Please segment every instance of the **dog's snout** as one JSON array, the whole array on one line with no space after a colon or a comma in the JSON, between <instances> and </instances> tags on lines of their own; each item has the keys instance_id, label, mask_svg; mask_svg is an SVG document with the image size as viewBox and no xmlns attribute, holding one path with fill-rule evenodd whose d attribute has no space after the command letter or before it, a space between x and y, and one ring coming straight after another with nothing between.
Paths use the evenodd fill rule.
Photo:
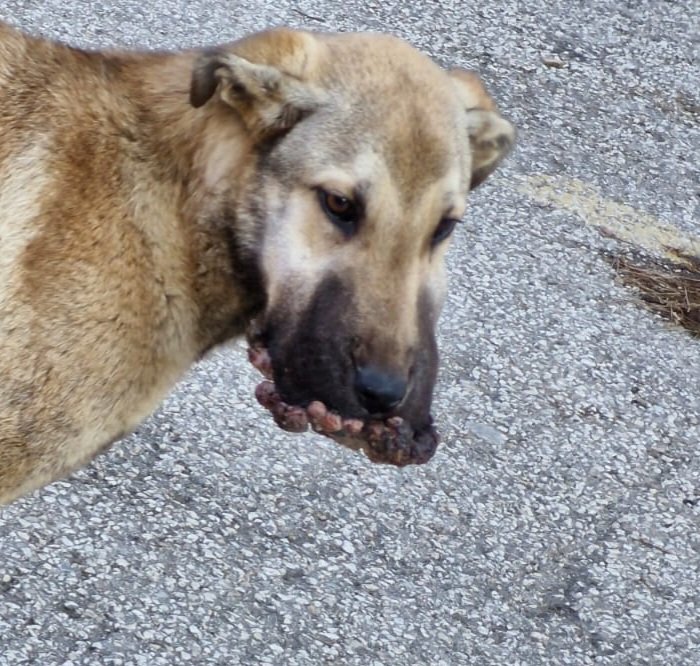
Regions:
<instances>
[{"instance_id":1,"label":"dog's snout","mask_svg":"<svg viewBox=\"0 0 700 666\"><path fill-rule=\"evenodd\" d=\"M361 366L356 369L355 382L355 390L360 404L372 414L387 414L399 404L405 395L408 383L403 379L374 366Z\"/></svg>"}]
</instances>

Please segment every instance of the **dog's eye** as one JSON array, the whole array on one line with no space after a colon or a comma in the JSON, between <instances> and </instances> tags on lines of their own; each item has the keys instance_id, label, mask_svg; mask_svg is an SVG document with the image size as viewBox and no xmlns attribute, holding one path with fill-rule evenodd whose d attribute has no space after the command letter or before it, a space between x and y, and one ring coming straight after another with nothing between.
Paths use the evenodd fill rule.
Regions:
<instances>
[{"instance_id":1,"label":"dog's eye","mask_svg":"<svg viewBox=\"0 0 700 666\"><path fill-rule=\"evenodd\" d=\"M359 213L357 205L349 198L339 194L319 189L318 194L321 207L329 219L347 236L351 236L356 230L359 219Z\"/></svg>"},{"instance_id":2,"label":"dog's eye","mask_svg":"<svg viewBox=\"0 0 700 666\"><path fill-rule=\"evenodd\" d=\"M438 225L431 240L431 245L434 247L449 237L453 231L455 227L459 222L459 220L451 218L443 218Z\"/></svg>"}]
</instances>

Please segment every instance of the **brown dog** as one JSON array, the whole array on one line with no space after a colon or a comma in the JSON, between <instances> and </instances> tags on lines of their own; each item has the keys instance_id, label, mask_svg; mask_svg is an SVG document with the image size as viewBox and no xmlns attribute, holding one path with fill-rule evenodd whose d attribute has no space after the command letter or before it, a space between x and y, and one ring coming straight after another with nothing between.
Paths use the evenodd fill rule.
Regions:
<instances>
[{"instance_id":1,"label":"brown dog","mask_svg":"<svg viewBox=\"0 0 700 666\"><path fill-rule=\"evenodd\" d=\"M216 345L243 334L256 317L253 361L276 379L261 390L261 398L283 426L298 430L310 420L318 430L369 452L373 459L401 464L429 459L437 441L431 425L430 408L437 363L434 329L444 296L443 257L452 227L463 215L467 192L486 178L513 144L514 128L500 116L475 74L444 71L400 40L378 34L329 35L275 29L214 50L168 54L87 52L27 36L0 24L0 504L69 473L144 420L192 363Z\"/></svg>"}]
</instances>

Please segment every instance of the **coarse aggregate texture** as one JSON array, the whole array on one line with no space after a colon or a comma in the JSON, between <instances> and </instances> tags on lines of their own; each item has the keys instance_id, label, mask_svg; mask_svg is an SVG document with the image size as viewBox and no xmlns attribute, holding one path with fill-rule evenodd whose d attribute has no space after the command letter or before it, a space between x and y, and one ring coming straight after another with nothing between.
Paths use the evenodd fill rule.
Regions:
<instances>
[{"instance_id":1,"label":"coarse aggregate texture","mask_svg":"<svg viewBox=\"0 0 700 666\"><path fill-rule=\"evenodd\" d=\"M90 467L0 511L0 665L346 664L351 665L689 665L700 662L700 342L639 306L634 294L620 285L604 255L628 249L615 239L623 222L651 247L669 228L690 241L700 236L700 41L700 13L692 0L537 2L524 0L391 2L336 1L118 0L3 0L0 17L26 29L85 46L179 48L227 41L257 29L283 24L326 30L377 30L401 35L443 63L477 69L519 131L519 147L497 175L476 191L450 251L450 296L440 327L442 365L435 410L444 441L431 464L399 470L380 467L315 435L289 435L275 428L252 397L256 377L239 344L218 351L194 368L152 418ZM587 191L585 206L571 196Z\"/></svg>"}]
</instances>

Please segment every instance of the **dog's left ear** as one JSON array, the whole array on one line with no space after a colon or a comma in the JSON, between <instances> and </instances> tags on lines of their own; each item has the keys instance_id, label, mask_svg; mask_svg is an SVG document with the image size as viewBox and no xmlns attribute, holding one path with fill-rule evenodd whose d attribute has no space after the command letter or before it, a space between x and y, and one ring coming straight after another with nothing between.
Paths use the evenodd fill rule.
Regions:
<instances>
[{"instance_id":1,"label":"dog's left ear","mask_svg":"<svg viewBox=\"0 0 700 666\"><path fill-rule=\"evenodd\" d=\"M486 90L481 80L475 73L455 68L449 72L457 86L459 94L465 107L472 155L472 172L470 189L477 187L493 172L504 157L510 152L515 140L515 130L512 124L501 116L494 101Z\"/></svg>"},{"instance_id":2,"label":"dog's left ear","mask_svg":"<svg viewBox=\"0 0 700 666\"><path fill-rule=\"evenodd\" d=\"M214 98L228 105L237 112L247 129L258 138L285 132L318 107L321 102L319 90L289 69L299 60L307 37L290 32L272 31L249 39L233 45L231 50L221 50L206 52L200 55L193 69L190 90L190 103L198 109ZM265 46L280 43L285 47L274 50ZM261 59L257 61L248 60L251 55ZM275 54L279 62L264 62L275 59ZM243 55L236 54L237 50L242 51Z\"/></svg>"}]
</instances>

